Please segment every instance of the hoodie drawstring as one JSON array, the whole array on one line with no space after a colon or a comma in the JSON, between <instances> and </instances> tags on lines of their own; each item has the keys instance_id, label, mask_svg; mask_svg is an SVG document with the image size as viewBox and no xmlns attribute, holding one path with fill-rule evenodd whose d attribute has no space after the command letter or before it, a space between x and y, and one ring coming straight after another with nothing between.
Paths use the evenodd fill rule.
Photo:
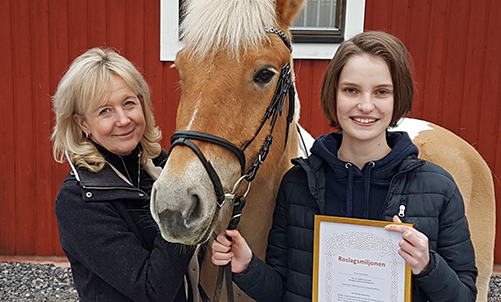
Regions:
<instances>
[{"instance_id":1,"label":"hoodie drawstring","mask_svg":"<svg viewBox=\"0 0 501 302\"><path fill-rule=\"evenodd\" d=\"M365 210L365 218L369 218L369 214L370 204L369 200L370 196L370 185L371 175L371 171L375 164L372 160L368 165L367 169L364 174L364 192L366 204L365 202L366 207Z\"/></svg>"},{"instance_id":2,"label":"hoodie drawstring","mask_svg":"<svg viewBox=\"0 0 501 302\"><path fill-rule=\"evenodd\" d=\"M346 209L347 217L353 217L353 171L354 167L352 163L346 163L345 167L348 171L348 179L346 195ZM375 164L372 160L368 165L368 166L364 173L364 193L365 201L364 218L369 219L370 199L370 190L371 172L375 165Z\"/></svg>"},{"instance_id":3,"label":"hoodie drawstring","mask_svg":"<svg viewBox=\"0 0 501 302\"><path fill-rule=\"evenodd\" d=\"M348 170L348 179L346 197L346 209L347 217L352 217L353 213L353 199L352 201L353 195L353 164L350 163L346 163L345 166Z\"/></svg>"}]
</instances>

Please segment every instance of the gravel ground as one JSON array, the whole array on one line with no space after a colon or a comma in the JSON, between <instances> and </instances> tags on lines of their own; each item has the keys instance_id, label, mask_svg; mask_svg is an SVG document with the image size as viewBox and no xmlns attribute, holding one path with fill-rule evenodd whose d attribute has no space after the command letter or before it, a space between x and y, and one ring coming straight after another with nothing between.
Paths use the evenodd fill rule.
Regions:
<instances>
[{"instance_id":1,"label":"gravel ground","mask_svg":"<svg viewBox=\"0 0 501 302\"><path fill-rule=\"evenodd\" d=\"M501 300L501 275L493 275L490 280L490 287L488 295L488 302L500 302Z\"/></svg>"},{"instance_id":2,"label":"gravel ground","mask_svg":"<svg viewBox=\"0 0 501 302\"><path fill-rule=\"evenodd\" d=\"M30 301L37 301L78 302L78 297L73 282L70 267L57 267L53 264L22 263L18 262L6 262L4 261L0 263L0 301L9 301L13 302Z\"/></svg>"},{"instance_id":3,"label":"gravel ground","mask_svg":"<svg viewBox=\"0 0 501 302\"><path fill-rule=\"evenodd\" d=\"M20 302L27 301L36 301L43 302L47 301L68 302L78 302L78 297L74 286L70 268L68 267L59 267L52 264L25 263L15 262L6 262L0 262L0 301ZM490 290L488 297L488 302L501 302L501 276L498 275L491 277Z\"/></svg>"}]
</instances>

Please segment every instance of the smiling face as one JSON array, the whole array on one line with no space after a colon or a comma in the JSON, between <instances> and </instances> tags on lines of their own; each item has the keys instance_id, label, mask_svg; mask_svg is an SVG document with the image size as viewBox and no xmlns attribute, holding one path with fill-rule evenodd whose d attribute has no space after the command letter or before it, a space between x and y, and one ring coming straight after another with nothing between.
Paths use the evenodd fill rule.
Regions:
<instances>
[{"instance_id":1,"label":"smiling face","mask_svg":"<svg viewBox=\"0 0 501 302\"><path fill-rule=\"evenodd\" d=\"M143 136L145 128L145 119L140 101L130 86L119 76L112 76L110 83L110 94L108 100L95 106L90 106L85 112L83 118L75 113L74 118L84 132L88 134L92 140L105 148L109 151L118 155L123 156L130 154L141 140Z\"/></svg>"},{"instance_id":2,"label":"smiling face","mask_svg":"<svg viewBox=\"0 0 501 302\"><path fill-rule=\"evenodd\" d=\"M337 119L340 126L343 130L343 144L350 142L356 143L365 142L375 143L382 145L386 145L386 139L385 132L390 124L392 117L394 105L394 90L391 75L387 64L381 57L364 53L350 58L341 71L339 78L337 94Z\"/></svg>"}]
</instances>

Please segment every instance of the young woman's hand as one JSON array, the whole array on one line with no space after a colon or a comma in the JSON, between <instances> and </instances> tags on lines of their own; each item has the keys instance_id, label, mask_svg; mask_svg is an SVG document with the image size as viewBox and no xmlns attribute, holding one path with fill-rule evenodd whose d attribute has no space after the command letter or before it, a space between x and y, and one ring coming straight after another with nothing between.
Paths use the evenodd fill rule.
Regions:
<instances>
[{"instance_id":1,"label":"young woman's hand","mask_svg":"<svg viewBox=\"0 0 501 302\"><path fill-rule=\"evenodd\" d=\"M428 239L426 235L411 227L403 225L388 225L384 228L389 231L399 232L402 233L402 239L399 244L400 248L399 253L401 257L405 260L410 267L414 275L416 275L424 271L427 267L430 261ZM401 220L396 216L393 217L393 222L401 222Z\"/></svg>"},{"instance_id":2,"label":"young woman's hand","mask_svg":"<svg viewBox=\"0 0 501 302\"><path fill-rule=\"evenodd\" d=\"M212 257L211 257L213 264L220 266L225 265L231 261L231 269L233 273L240 273L247 268L252 258L252 251L243 237L237 230L225 230L227 231L218 235L212 244ZM231 237L232 241L228 239L227 236Z\"/></svg>"}]
</instances>

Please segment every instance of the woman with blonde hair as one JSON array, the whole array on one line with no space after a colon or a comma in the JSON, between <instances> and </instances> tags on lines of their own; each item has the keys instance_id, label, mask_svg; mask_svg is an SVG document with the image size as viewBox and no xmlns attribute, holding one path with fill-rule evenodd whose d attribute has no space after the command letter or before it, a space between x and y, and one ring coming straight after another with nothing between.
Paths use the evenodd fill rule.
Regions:
<instances>
[{"instance_id":1,"label":"woman with blonde hair","mask_svg":"<svg viewBox=\"0 0 501 302\"><path fill-rule=\"evenodd\" d=\"M167 152L160 147L161 132L155 124L150 97L150 90L143 77L131 62L110 49L93 48L76 58L60 82L52 101L57 121L52 135L54 158L59 162L69 161L71 170L61 186L56 199L56 212L60 233L61 245L71 265L74 281L81 301L191 301L192 299L185 276L194 248L166 242L160 235L149 210L151 188L167 157Z\"/></svg>"}]
</instances>

